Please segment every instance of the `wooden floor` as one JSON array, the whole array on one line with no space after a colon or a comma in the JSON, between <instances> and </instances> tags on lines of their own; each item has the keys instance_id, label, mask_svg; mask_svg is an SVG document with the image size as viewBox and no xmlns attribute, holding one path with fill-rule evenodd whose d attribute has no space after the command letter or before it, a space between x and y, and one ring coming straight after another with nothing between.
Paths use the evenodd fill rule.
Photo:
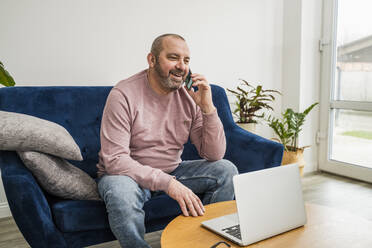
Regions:
<instances>
[{"instance_id":1,"label":"wooden floor","mask_svg":"<svg viewBox=\"0 0 372 248\"><path fill-rule=\"evenodd\" d=\"M306 202L314 203L332 207L353 213L369 220L372 221L372 195L372 184L362 182L325 173L316 173L304 177L302 181L303 185L304 198ZM0 248L20 248L29 247L27 243L23 238L16 225L12 217L0 219ZM161 231L157 232L146 234L145 238L150 245L154 248L160 248L160 241ZM115 241L93 246L89 248L118 248L120 247L117 241Z\"/></svg>"}]
</instances>

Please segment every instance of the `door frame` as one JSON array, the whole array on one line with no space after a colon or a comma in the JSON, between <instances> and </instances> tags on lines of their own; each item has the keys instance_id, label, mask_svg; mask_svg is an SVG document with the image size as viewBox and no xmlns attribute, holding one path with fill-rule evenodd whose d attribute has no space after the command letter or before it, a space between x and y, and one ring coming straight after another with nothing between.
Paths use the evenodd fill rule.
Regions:
<instances>
[{"instance_id":1,"label":"door frame","mask_svg":"<svg viewBox=\"0 0 372 248\"><path fill-rule=\"evenodd\" d=\"M325 171L344 176L349 177L368 182L372 182L372 168L369 168L348 163L332 160L330 158L330 153L332 138L331 128L333 125L333 119L331 113L332 108L337 109L372 110L372 102L331 101L334 90L334 86L333 82L335 78L335 67L336 59L334 59L336 54L337 9L337 0L323 0L323 19L322 38L319 44L320 51L322 51L321 58L321 63L320 110L320 130L318 134L319 146L318 150L319 158L319 168L321 171Z\"/></svg>"}]
</instances>

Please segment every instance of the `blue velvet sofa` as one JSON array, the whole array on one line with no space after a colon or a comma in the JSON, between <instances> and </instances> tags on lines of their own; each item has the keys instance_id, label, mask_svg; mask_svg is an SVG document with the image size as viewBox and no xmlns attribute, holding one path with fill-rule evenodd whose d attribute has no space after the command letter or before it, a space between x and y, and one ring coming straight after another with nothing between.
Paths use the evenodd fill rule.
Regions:
<instances>
[{"instance_id":1,"label":"blue velvet sofa","mask_svg":"<svg viewBox=\"0 0 372 248\"><path fill-rule=\"evenodd\" d=\"M57 248L61 247L84 247L95 244L110 241L116 239L110 230L104 202L99 201L81 201L60 199L45 192L39 185L29 170L25 167L15 151L0 151L0 165L2 178L11 212L21 232L31 247ZM100 147L100 140L99 133L102 114L106 99L112 87L16 87L0 88L0 110L28 114L55 122L65 127L70 133L80 147L84 160L80 162L74 161L70 162L89 174L92 178L96 178L98 155ZM237 166L240 173L263 169L280 165L284 146L248 132L240 128L234 123L224 88L212 84L213 101L218 110L219 115L223 123L227 140L227 150L224 158L231 161ZM175 201L164 194L153 198L145 204L144 208L146 215L146 231L151 232L163 229L171 220L181 213L179 206ZM195 147L187 142L181 159L199 159Z\"/></svg>"}]
</instances>

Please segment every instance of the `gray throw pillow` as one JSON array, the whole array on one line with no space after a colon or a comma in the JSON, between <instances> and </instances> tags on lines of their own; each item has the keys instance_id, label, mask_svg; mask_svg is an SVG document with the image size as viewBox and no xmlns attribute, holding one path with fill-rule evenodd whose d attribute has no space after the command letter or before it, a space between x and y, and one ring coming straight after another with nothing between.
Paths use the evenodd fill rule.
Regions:
<instances>
[{"instance_id":1,"label":"gray throw pillow","mask_svg":"<svg viewBox=\"0 0 372 248\"><path fill-rule=\"evenodd\" d=\"M79 147L65 128L53 122L41 119L33 116L10 112L0 111L0 150L34 151L38 151L67 159L80 161L83 160Z\"/></svg>"},{"instance_id":2,"label":"gray throw pillow","mask_svg":"<svg viewBox=\"0 0 372 248\"><path fill-rule=\"evenodd\" d=\"M100 200L96 182L87 173L72 165L63 159L51 155L30 151L16 151L25 165L33 174L44 190L51 194L65 199L82 200Z\"/></svg>"}]
</instances>

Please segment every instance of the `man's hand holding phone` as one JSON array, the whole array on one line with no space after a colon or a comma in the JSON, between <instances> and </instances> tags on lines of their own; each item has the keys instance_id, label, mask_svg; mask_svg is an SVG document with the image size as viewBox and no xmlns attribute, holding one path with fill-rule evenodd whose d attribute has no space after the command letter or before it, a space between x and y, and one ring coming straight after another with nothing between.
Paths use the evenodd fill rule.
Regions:
<instances>
[{"instance_id":1,"label":"man's hand holding phone","mask_svg":"<svg viewBox=\"0 0 372 248\"><path fill-rule=\"evenodd\" d=\"M187 90L191 90L191 89L193 82L191 78L192 73L190 69L189 70L188 74L184 82Z\"/></svg>"},{"instance_id":2,"label":"man's hand holding phone","mask_svg":"<svg viewBox=\"0 0 372 248\"><path fill-rule=\"evenodd\" d=\"M191 73L191 72L190 68L189 71L188 75L185 80L185 87L190 95L198 106L200 107L203 112L203 113L207 114L212 112L216 109L213 103L212 98L211 88L208 82L204 76L200 74ZM196 93L192 87L197 87L198 91Z\"/></svg>"}]
</instances>

